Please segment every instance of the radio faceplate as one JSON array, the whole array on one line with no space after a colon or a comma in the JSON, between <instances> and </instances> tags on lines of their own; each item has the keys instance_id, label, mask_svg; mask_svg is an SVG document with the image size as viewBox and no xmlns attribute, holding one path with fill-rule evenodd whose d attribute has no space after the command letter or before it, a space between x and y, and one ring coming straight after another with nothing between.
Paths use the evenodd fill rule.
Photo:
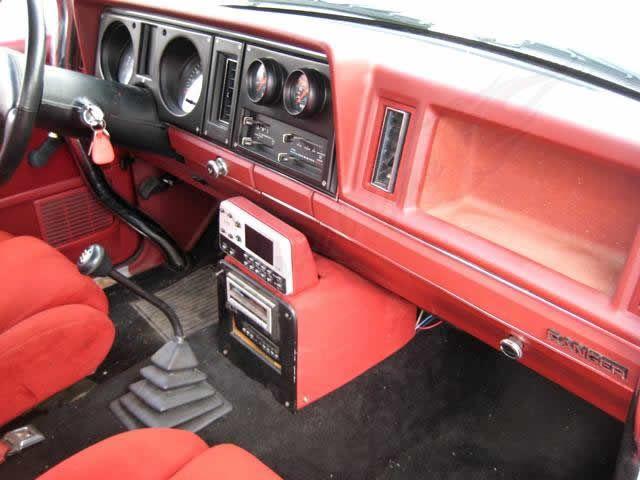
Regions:
<instances>
[{"instance_id":1,"label":"radio faceplate","mask_svg":"<svg viewBox=\"0 0 640 480\"><path fill-rule=\"evenodd\" d=\"M293 292L293 278L292 247L289 239L228 200L221 203L220 207L219 236L221 249L227 254L237 259L249 270L257 275L280 292L287 294Z\"/></svg>"},{"instance_id":2,"label":"radio faceplate","mask_svg":"<svg viewBox=\"0 0 640 480\"><path fill-rule=\"evenodd\" d=\"M266 332L269 336L273 336L277 337L277 328L274 330L274 321L276 304L256 289L252 287L245 282L238 276L231 273L227 276L227 282L226 286L227 296L226 300L231 308L241 312L245 315Z\"/></svg>"}]
</instances>

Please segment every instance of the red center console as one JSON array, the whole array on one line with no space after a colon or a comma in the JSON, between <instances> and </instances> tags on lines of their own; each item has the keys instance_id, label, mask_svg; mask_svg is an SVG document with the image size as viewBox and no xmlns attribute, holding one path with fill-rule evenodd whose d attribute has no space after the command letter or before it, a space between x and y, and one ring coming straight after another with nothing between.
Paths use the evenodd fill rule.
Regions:
<instances>
[{"instance_id":1,"label":"red center console","mask_svg":"<svg viewBox=\"0 0 640 480\"><path fill-rule=\"evenodd\" d=\"M331 260L313 253L303 234L244 198L238 197L223 201L220 208L220 244L227 257L221 263L223 273L218 278L221 330L221 351L251 376L268 385L279 401L292 410L300 409L348 382L402 347L414 336L416 307Z\"/></svg>"}]
</instances>

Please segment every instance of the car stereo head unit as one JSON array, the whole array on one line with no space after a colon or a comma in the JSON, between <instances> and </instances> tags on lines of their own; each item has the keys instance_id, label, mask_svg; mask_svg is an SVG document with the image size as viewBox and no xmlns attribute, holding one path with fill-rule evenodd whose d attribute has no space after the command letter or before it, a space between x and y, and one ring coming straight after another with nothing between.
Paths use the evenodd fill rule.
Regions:
<instances>
[{"instance_id":1,"label":"car stereo head unit","mask_svg":"<svg viewBox=\"0 0 640 480\"><path fill-rule=\"evenodd\" d=\"M303 234L268 213L241 196L222 201L220 207L219 236L221 249L241 263L251 272L281 293L287 295L300 290L318 281L313 258L306 239Z\"/></svg>"}]
</instances>

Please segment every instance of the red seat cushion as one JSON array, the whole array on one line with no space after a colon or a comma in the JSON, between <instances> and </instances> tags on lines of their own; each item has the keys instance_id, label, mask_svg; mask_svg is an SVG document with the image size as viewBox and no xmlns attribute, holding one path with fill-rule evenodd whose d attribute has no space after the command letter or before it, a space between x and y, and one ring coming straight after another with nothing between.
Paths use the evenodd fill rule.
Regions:
<instances>
[{"instance_id":1,"label":"red seat cushion","mask_svg":"<svg viewBox=\"0 0 640 480\"><path fill-rule=\"evenodd\" d=\"M197 457L187 464L170 479L175 480L237 480L241 479L262 480L281 480L281 478L255 457L240 447L230 444L222 444L211 448Z\"/></svg>"},{"instance_id":2,"label":"red seat cushion","mask_svg":"<svg viewBox=\"0 0 640 480\"><path fill-rule=\"evenodd\" d=\"M0 230L0 242L13 238L13 235L7 232L3 231Z\"/></svg>"},{"instance_id":3,"label":"red seat cushion","mask_svg":"<svg viewBox=\"0 0 640 480\"><path fill-rule=\"evenodd\" d=\"M115 331L113 324L106 314L86 305L66 305L45 310L29 317L0 334L0 426L35 406L52 395L64 389L93 372L106 356L113 342Z\"/></svg>"},{"instance_id":4,"label":"red seat cushion","mask_svg":"<svg viewBox=\"0 0 640 480\"><path fill-rule=\"evenodd\" d=\"M0 333L30 316L56 306L72 304L82 304L90 306L104 313L108 312L108 304L105 294L93 280L80 274L76 266L63 255L46 243L34 237L20 236L0 242L0 283L2 290L0 297Z\"/></svg>"},{"instance_id":5,"label":"red seat cushion","mask_svg":"<svg viewBox=\"0 0 640 480\"><path fill-rule=\"evenodd\" d=\"M107 315L108 303L104 292L90 279L80 274L74 264L47 243L33 237L12 237L0 232L0 283L2 290L0 298L0 421L1 425L93 372L107 354L114 339L115 329Z\"/></svg>"},{"instance_id":6,"label":"red seat cushion","mask_svg":"<svg viewBox=\"0 0 640 480\"><path fill-rule=\"evenodd\" d=\"M208 449L205 443L195 434L181 430L169 429L140 429L120 434L98 443L80 452L56 466L41 476L38 480L70 480L81 479L104 480L108 479L119 480L159 480L163 479L190 480L282 480L278 476L256 458L240 448L232 445L222 445Z\"/></svg>"}]
</instances>

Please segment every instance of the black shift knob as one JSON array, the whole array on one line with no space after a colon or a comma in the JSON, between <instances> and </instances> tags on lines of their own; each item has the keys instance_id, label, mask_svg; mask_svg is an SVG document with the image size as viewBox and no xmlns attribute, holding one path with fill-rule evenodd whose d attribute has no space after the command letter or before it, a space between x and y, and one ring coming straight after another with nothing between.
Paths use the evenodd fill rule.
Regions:
<instances>
[{"instance_id":1,"label":"black shift knob","mask_svg":"<svg viewBox=\"0 0 640 480\"><path fill-rule=\"evenodd\" d=\"M93 277L99 277L108 276L112 270L113 266L111 260L103 246L97 244L93 244L85 249L80 256L77 262L77 266L80 273Z\"/></svg>"}]
</instances>

